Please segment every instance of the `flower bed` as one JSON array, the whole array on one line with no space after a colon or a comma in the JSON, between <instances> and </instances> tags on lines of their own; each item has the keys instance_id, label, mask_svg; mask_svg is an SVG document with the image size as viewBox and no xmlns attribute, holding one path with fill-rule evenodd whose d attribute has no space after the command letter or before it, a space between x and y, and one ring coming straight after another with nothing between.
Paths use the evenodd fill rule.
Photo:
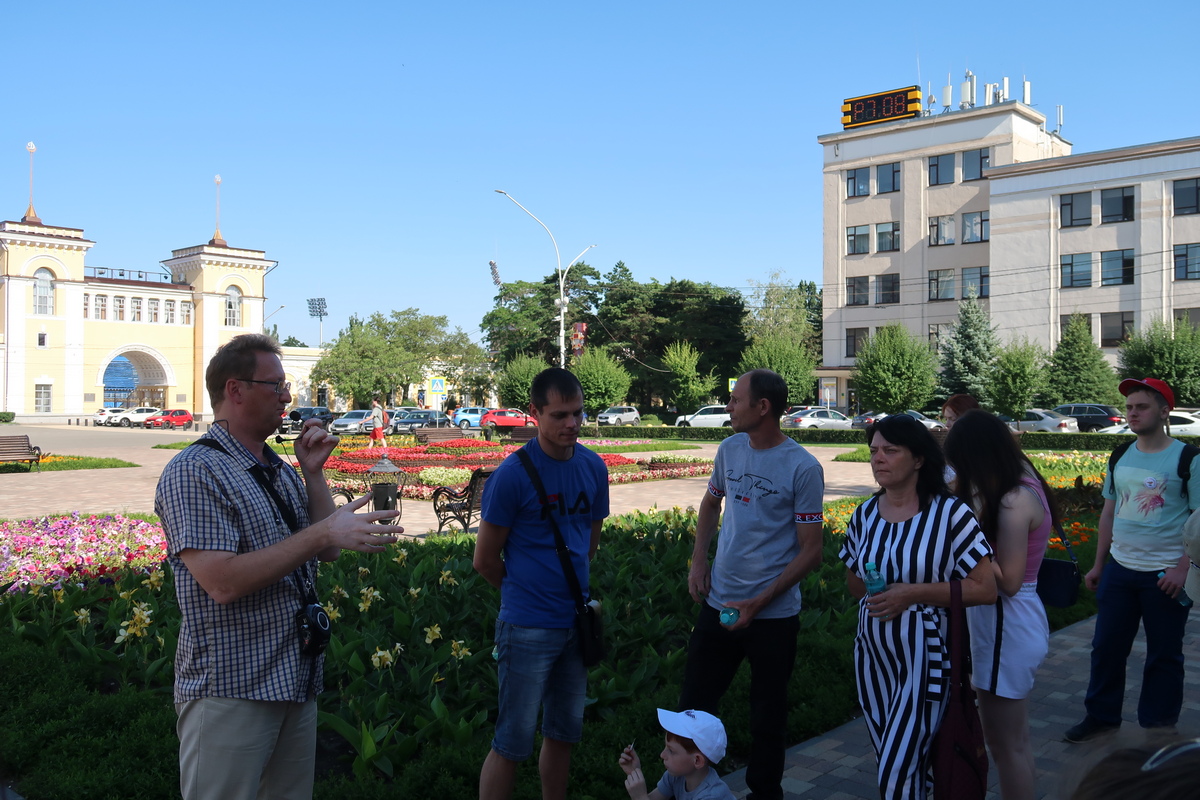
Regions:
<instances>
[{"instance_id":1,"label":"flower bed","mask_svg":"<svg viewBox=\"0 0 1200 800\"><path fill-rule=\"evenodd\" d=\"M12 584L8 591L20 591L35 585L82 581L129 569L151 571L158 569L166 555L165 539L160 525L118 515L84 517L77 512L69 516L0 523L0 582Z\"/></svg>"}]
</instances>

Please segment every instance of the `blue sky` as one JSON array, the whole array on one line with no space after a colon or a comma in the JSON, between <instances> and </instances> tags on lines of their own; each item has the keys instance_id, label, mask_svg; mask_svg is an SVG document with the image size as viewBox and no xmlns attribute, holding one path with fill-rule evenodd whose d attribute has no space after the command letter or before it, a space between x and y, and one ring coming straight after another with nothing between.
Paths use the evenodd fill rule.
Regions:
<instances>
[{"instance_id":1,"label":"blue sky","mask_svg":"<svg viewBox=\"0 0 1200 800\"><path fill-rule=\"evenodd\" d=\"M591 243L588 261L604 271L623 259L638 280L686 278L740 288L782 270L789 281L821 280L820 134L839 130L842 98L917 83L958 84L968 67L984 82L1031 79L1034 105L1053 121L1055 104L1066 105L1064 134L1080 152L1200 134L1193 33L1200 25L1198 5L1177 3L1169 14L1135 14L1116 4L1011 7L968 3L940 4L759 2L459 3L65 3L49 1L7 6L0 64L7 81L0 127L0 219L20 219L27 201L27 140L37 143L35 204L44 223L82 228L96 243L89 265L157 270L173 249L207 242L214 229L213 175L222 174L221 229L230 246L262 249L280 264L267 279L269 323L314 345L319 327L307 314L306 297L327 298L326 341L354 315L409 307L444 316L473 335L495 296L487 261L497 260L504 280L536 280L554 270L554 251L543 229L493 189L504 189L551 227L565 262Z\"/></svg>"}]
</instances>

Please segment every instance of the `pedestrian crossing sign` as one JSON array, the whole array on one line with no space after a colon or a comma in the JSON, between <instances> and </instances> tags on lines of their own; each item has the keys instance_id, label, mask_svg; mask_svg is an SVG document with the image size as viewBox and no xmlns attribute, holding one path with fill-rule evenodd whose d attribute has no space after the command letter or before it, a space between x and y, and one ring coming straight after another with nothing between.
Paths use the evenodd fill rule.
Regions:
<instances>
[{"instance_id":1,"label":"pedestrian crossing sign","mask_svg":"<svg viewBox=\"0 0 1200 800\"><path fill-rule=\"evenodd\" d=\"M435 377L429 379L430 389L430 393L438 395L442 395L446 394L445 379L444 377Z\"/></svg>"}]
</instances>

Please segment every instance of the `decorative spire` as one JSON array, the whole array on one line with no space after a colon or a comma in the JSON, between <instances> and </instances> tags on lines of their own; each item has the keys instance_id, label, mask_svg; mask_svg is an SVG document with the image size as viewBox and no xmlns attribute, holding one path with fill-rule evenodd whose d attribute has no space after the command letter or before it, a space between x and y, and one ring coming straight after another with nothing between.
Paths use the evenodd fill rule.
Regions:
<instances>
[{"instance_id":1,"label":"decorative spire","mask_svg":"<svg viewBox=\"0 0 1200 800\"><path fill-rule=\"evenodd\" d=\"M217 174L214 180L216 187L216 228L213 237L209 242L209 245L221 247L227 246L227 242L222 237L220 229L220 186L222 182L221 176Z\"/></svg>"},{"instance_id":2,"label":"decorative spire","mask_svg":"<svg viewBox=\"0 0 1200 800\"><path fill-rule=\"evenodd\" d=\"M37 148L32 141L27 143L26 148L29 153L30 164L29 181L29 204L22 221L29 224L41 225L42 221L37 215L34 208L33 199L33 174L34 154Z\"/></svg>"}]
</instances>

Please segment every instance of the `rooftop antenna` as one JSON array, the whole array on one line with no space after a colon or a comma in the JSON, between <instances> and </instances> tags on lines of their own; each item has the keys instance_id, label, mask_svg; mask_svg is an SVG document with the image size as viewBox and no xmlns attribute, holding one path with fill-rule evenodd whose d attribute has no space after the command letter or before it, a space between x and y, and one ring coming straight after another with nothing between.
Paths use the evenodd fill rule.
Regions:
<instances>
[{"instance_id":1,"label":"rooftop antenna","mask_svg":"<svg viewBox=\"0 0 1200 800\"><path fill-rule=\"evenodd\" d=\"M26 212L21 222L37 225L41 225L42 221L36 214L33 201L34 173L34 155L37 149L34 143L31 141L27 143L26 148L29 154L29 204Z\"/></svg>"},{"instance_id":2,"label":"rooftop antenna","mask_svg":"<svg viewBox=\"0 0 1200 800\"><path fill-rule=\"evenodd\" d=\"M208 243L213 246L223 247L227 246L227 243L222 237L220 229L220 186L222 182L221 176L217 174L214 179L216 190L216 228L212 239Z\"/></svg>"},{"instance_id":3,"label":"rooftop antenna","mask_svg":"<svg viewBox=\"0 0 1200 800\"><path fill-rule=\"evenodd\" d=\"M1031 100L1031 82L1023 78L1022 85L1023 83L1022 92L1023 90L1022 101L1025 105L1032 105Z\"/></svg>"},{"instance_id":4,"label":"rooftop antenna","mask_svg":"<svg viewBox=\"0 0 1200 800\"><path fill-rule=\"evenodd\" d=\"M932 109L937 101L936 97L932 91L932 86L931 82L927 82L927 94L926 107L922 114L929 117L932 113Z\"/></svg>"},{"instance_id":5,"label":"rooftop antenna","mask_svg":"<svg viewBox=\"0 0 1200 800\"><path fill-rule=\"evenodd\" d=\"M1009 78L1006 76L1002 78L1002 97L1001 102L1006 101L1010 98L1009 85Z\"/></svg>"},{"instance_id":6,"label":"rooftop antenna","mask_svg":"<svg viewBox=\"0 0 1200 800\"><path fill-rule=\"evenodd\" d=\"M965 110L975 106L976 98L976 76L968 69L965 74L965 79L960 88L960 109Z\"/></svg>"},{"instance_id":7,"label":"rooftop antenna","mask_svg":"<svg viewBox=\"0 0 1200 800\"><path fill-rule=\"evenodd\" d=\"M1057 136L1062 129L1064 122L1064 105L1056 105L1057 115L1057 126L1054 132Z\"/></svg>"},{"instance_id":8,"label":"rooftop antenna","mask_svg":"<svg viewBox=\"0 0 1200 800\"><path fill-rule=\"evenodd\" d=\"M951 82L951 78L948 72L947 84L943 87L942 92L941 104L943 108L942 113L945 113L949 111L952 104L952 98L953 88Z\"/></svg>"}]
</instances>

